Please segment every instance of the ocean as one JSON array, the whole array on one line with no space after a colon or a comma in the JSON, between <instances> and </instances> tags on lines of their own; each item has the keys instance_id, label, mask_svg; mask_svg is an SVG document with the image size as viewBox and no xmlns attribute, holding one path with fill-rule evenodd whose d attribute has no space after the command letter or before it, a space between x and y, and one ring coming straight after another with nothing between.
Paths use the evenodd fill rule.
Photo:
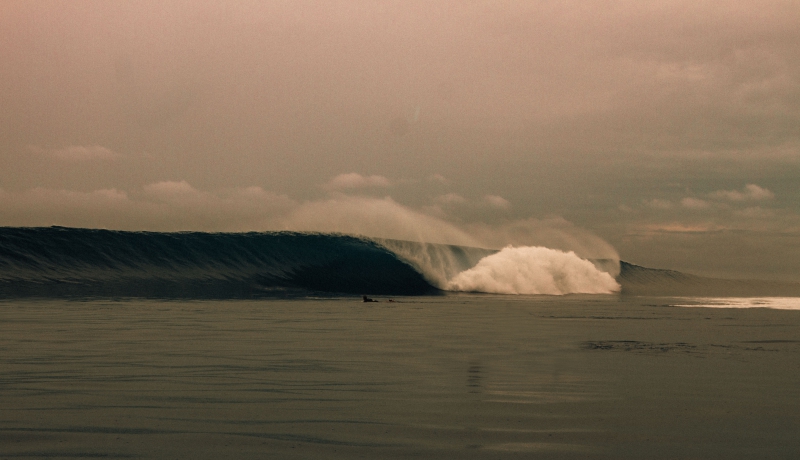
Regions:
<instances>
[{"instance_id":1,"label":"ocean","mask_svg":"<svg viewBox=\"0 0 800 460\"><path fill-rule=\"evenodd\" d=\"M557 458L561 459L794 458L800 454L800 299L793 297L730 297L645 295L620 292L606 294L512 295L442 291L433 279L386 251L386 246L347 236L278 234L289 239L260 251L223 235L98 233L118 240L98 242L95 233L66 229L2 229L0 340L0 458L437 458ZM465 248L426 252L431 265L469 264L482 255ZM400 292L408 286L384 284L384 267L420 286L418 296ZM295 244L308 247L306 237L326 247L290 257ZM363 280L347 280L361 266L369 269ZM344 285L352 292L329 292L320 287ZM369 295L379 302L362 302L361 294ZM251 234L252 238L265 245L263 234Z\"/></svg>"}]
</instances>

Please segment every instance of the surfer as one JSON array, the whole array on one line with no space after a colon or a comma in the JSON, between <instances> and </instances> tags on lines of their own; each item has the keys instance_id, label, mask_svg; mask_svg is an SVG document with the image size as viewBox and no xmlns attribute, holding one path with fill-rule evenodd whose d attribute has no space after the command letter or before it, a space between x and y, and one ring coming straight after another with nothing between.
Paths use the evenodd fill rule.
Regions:
<instances>
[{"instance_id":1,"label":"surfer","mask_svg":"<svg viewBox=\"0 0 800 460\"><path fill-rule=\"evenodd\" d=\"M365 295L363 295L362 298L363 298L363 302L377 302L379 301L370 298Z\"/></svg>"}]
</instances>

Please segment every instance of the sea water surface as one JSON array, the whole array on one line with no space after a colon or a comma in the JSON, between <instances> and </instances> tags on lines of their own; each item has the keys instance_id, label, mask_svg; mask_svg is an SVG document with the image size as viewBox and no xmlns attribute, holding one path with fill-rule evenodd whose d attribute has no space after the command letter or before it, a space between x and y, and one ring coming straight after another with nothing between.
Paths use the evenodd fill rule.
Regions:
<instances>
[{"instance_id":1,"label":"sea water surface","mask_svg":"<svg viewBox=\"0 0 800 460\"><path fill-rule=\"evenodd\" d=\"M190 459L307 458L429 458L434 459L559 458L621 459L726 458L798 458L800 449L800 311L751 308L707 308L703 299L606 295L523 296L453 294L428 297L382 297L378 303L365 303L354 297L239 300L46 300L29 298L0 300L0 458L183 458Z\"/></svg>"}]
</instances>

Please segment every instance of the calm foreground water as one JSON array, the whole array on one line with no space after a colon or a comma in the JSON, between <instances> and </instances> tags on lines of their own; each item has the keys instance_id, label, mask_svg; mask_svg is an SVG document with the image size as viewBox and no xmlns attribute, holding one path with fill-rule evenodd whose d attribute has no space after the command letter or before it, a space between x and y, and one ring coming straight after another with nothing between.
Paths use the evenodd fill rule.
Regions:
<instances>
[{"instance_id":1,"label":"calm foreground water","mask_svg":"<svg viewBox=\"0 0 800 460\"><path fill-rule=\"evenodd\" d=\"M724 300L599 296L535 297L463 295L427 298L403 298L369 305L353 298L249 301L0 301L0 458L175 458L198 459L299 458L566 458L650 459L697 458L800 458L800 311L759 308L724 308ZM740 307L749 300L736 299L732 306Z\"/></svg>"}]
</instances>

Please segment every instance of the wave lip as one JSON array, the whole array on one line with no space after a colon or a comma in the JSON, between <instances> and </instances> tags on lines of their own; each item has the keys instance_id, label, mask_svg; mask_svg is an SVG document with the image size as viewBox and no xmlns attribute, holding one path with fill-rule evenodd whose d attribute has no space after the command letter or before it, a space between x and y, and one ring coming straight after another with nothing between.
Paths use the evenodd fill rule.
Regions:
<instances>
[{"instance_id":1,"label":"wave lip","mask_svg":"<svg viewBox=\"0 0 800 460\"><path fill-rule=\"evenodd\" d=\"M507 247L496 253L485 257L473 267L458 274L447 283L447 290L510 294L540 294L559 295L575 293L602 294L614 293L620 291L620 286L610 274L600 270L592 262L580 258L573 252L567 252L541 247Z\"/></svg>"}]
</instances>

